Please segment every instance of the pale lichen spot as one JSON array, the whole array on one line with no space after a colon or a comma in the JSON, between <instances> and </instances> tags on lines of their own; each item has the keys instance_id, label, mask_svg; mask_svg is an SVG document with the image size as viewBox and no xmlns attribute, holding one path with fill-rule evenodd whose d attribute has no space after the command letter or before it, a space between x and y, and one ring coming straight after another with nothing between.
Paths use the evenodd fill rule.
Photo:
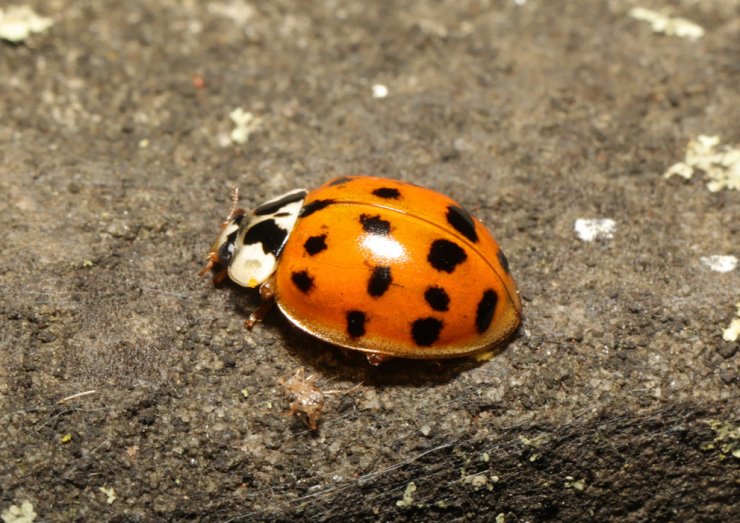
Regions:
<instances>
[{"instance_id":1,"label":"pale lichen spot","mask_svg":"<svg viewBox=\"0 0 740 523\"><path fill-rule=\"evenodd\" d=\"M674 164L663 174L664 178L670 178L674 176L679 176L685 179L691 179L696 171L704 172L707 189L711 192L717 192L723 190L740 190L740 148L721 144L719 136L700 135L688 143L683 161Z\"/></svg>"},{"instance_id":2,"label":"pale lichen spot","mask_svg":"<svg viewBox=\"0 0 740 523\"><path fill-rule=\"evenodd\" d=\"M662 12L640 7L634 7L629 12L630 17L650 24L653 32L670 36L674 36L691 40L696 40L704 35L705 31L701 26L687 19L679 17L674 17Z\"/></svg>"},{"instance_id":3,"label":"pale lichen spot","mask_svg":"<svg viewBox=\"0 0 740 523\"><path fill-rule=\"evenodd\" d=\"M737 309L736 318L732 319L732 320L726 329L723 330L723 340L729 342L733 342L737 341L740 336L740 302L737 302L736 305Z\"/></svg>"},{"instance_id":4,"label":"pale lichen spot","mask_svg":"<svg viewBox=\"0 0 740 523\"><path fill-rule=\"evenodd\" d=\"M733 271L738 265L738 261L737 257L730 255L711 255L711 256L700 257L700 261L712 271L722 273Z\"/></svg>"},{"instance_id":5,"label":"pale lichen spot","mask_svg":"<svg viewBox=\"0 0 740 523\"><path fill-rule=\"evenodd\" d=\"M579 239L586 242L591 242L597 240L611 240L616 230L616 221L609 218L588 219L580 218L575 221L574 228L576 234Z\"/></svg>"}]
</instances>

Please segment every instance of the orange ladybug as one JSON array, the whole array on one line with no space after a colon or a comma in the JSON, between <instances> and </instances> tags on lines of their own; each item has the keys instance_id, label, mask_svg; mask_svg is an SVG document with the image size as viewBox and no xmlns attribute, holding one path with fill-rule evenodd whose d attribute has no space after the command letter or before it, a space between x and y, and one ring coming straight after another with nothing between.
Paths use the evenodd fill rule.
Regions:
<instances>
[{"instance_id":1,"label":"orange ladybug","mask_svg":"<svg viewBox=\"0 0 740 523\"><path fill-rule=\"evenodd\" d=\"M245 323L250 329L274 301L291 322L313 336L342 347L365 352L373 365L390 358L432 359L461 357L480 353L507 339L517 329L521 319L521 301L505 256L485 226L455 201L437 192L408 183L369 176L346 176L333 179L314 191L295 190L258 206L251 214L234 204L200 274L213 270L215 283L227 277L243 287L259 287L264 303Z\"/></svg>"}]
</instances>

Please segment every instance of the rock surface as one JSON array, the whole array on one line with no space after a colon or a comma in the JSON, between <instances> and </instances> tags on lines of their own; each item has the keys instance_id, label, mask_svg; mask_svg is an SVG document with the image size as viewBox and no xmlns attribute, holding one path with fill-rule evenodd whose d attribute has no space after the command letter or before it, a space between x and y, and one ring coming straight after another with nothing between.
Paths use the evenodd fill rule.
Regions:
<instances>
[{"instance_id":1,"label":"rock surface","mask_svg":"<svg viewBox=\"0 0 740 523\"><path fill-rule=\"evenodd\" d=\"M671 2L675 13L706 29L696 41L658 34L627 14L636 2L453 1L369 2L322 1L120 2L58 0L34 6L55 25L19 44L0 42L0 217L2 228L0 331L0 512L29 500L41 521L430 521L729 521L738 520L738 343L721 339L740 298L740 271L713 272L699 260L706 255L739 255L740 193L731 191L708 192L700 177L663 179L664 170L683 158L686 142L701 134L719 135L726 144L740 142L740 96L737 89L737 3L731 0ZM335 175L363 173L409 180L449 194L488 224L506 252L524 300L525 320L516 337L491 361L429 363L394 361L375 368L297 332L275 310L251 333L242 324L259 297L229 286L217 289L195 276L229 204L229 188L238 183L245 208L295 187L312 187ZM287 414L291 400L279 383L302 367L327 394L317 432ZM616 224L611 237L582 242L573 230L577 219L612 219Z\"/></svg>"}]
</instances>

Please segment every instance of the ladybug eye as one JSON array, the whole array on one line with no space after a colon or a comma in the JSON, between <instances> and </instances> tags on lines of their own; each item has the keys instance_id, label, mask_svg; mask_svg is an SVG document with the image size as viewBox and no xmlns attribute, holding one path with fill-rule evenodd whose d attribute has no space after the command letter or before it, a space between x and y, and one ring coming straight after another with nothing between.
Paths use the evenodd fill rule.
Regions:
<instances>
[{"instance_id":1,"label":"ladybug eye","mask_svg":"<svg viewBox=\"0 0 740 523\"><path fill-rule=\"evenodd\" d=\"M238 230L228 235L225 242L220 246L217 253L218 261L219 265L228 265L234 253L235 247L235 242Z\"/></svg>"}]
</instances>

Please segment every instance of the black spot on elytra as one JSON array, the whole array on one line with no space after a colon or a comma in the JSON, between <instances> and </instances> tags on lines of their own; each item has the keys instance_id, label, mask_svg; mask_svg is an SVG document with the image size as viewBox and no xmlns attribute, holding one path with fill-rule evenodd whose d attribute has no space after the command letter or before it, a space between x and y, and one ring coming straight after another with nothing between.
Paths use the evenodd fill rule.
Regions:
<instances>
[{"instance_id":1,"label":"black spot on elytra","mask_svg":"<svg viewBox=\"0 0 740 523\"><path fill-rule=\"evenodd\" d=\"M446 216L449 223L461 234L473 242L478 242L478 236L475 227L475 222L471 215L466 210L461 207L455 206L449 206Z\"/></svg>"},{"instance_id":2,"label":"black spot on elytra","mask_svg":"<svg viewBox=\"0 0 740 523\"><path fill-rule=\"evenodd\" d=\"M424 298L433 310L443 312L449 310L450 297L442 287L435 287L428 287L424 294Z\"/></svg>"},{"instance_id":3,"label":"black spot on elytra","mask_svg":"<svg viewBox=\"0 0 740 523\"><path fill-rule=\"evenodd\" d=\"M366 214L362 214L359 218L365 232L372 234L383 235L388 235L390 232L390 222L386 220L381 219L380 215L370 216Z\"/></svg>"},{"instance_id":4,"label":"black spot on elytra","mask_svg":"<svg viewBox=\"0 0 740 523\"><path fill-rule=\"evenodd\" d=\"M291 279L294 284L299 290L305 294L309 292L314 286L314 279L307 271L303 270L304 271L294 271L291 275Z\"/></svg>"},{"instance_id":5,"label":"black spot on elytra","mask_svg":"<svg viewBox=\"0 0 740 523\"><path fill-rule=\"evenodd\" d=\"M372 191L372 194L381 198L388 199L399 199L401 195L399 189L394 188L381 187Z\"/></svg>"},{"instance_id":6,"label":"black spot on elytra","mask_svg":"<svg viewBox=\"0 0 740 523\"><path fill-rule=\"evenodd\" d=\"M429 262L436 270L452 273L458 264L462 263L467 259L467 255L463 249L455 243L448 240L438 239L433 242L427 258Z\"/></svg>"},{"instance_id":7,"label":"black spot on elytra","mask_svg":"<svg viewBox=\"0 0 740 523\"><path fill-rule=\"evenodd\" d=\"M499 249L499 250L497 254L499 261L505 272L508 274L510 273L509 264L507 259L502 250Z\"/></svg>"},{"instance_id":8,"label":"black spot on elytra","mask_svg":"<svg viewBox=\"0 0 740 523\"><path fill-rule=\"evenodd\" d=\"M438 338L443 326L442 321L432 317L417 319L412 323L411 334L414 341L418 346L431 346Z\"/></svg>"},{"instance_id":9,"label":"black spot on elytra","mask_svg":"<svg viewBox=\"0 0 740 523\"><path fill-rule=\"evenodd\" d=\"M244 237L244 245L260 243L265 254L272 254L277 257L283 246L287 237L287 231L279 226L271 219L267 219L252 226L248 229Z\"/></svg>"},{"instance_id":10,"label":"black spot on elytra","mask_svg":"<svg viewBox=\"0 0 740 523\"><path fill-rule=\"evenodd\" d=\"M258 216L273 214L286 205L303 200L307 193L305 190L299 190L288 194L274 201L263 204L254 210L254 214Z\"/></svg>"},{"instance_id":11,"label":"black spot on elytra","mask_svg":"<svg viewBox=\"0 0 740 523\"><path fill-rule=\"evenodd\" d=\"M391 267L375 267L368 282L367 291L370 296L375 297L381 297L388 289L392 282Z\"/></svg>"},{"instance_id":12,"label":"black spot on elytra","mask_svg":"<svg viewBox=\"0 0 740 523\"><path fill-rule=\"evenodd\" d=\"M347 312L346 319L347 317L347 333L354 338L362 336L365 334L366 314L361 311L353 310Z\"/></svg>"},{"instance_id":13,"label":"black spot on elytra","mask_svg":"<svg viewBox=\"0 0 740 523\"><path fill-rule=\"evenodd\" d=\"M493 319L498 298L497 294L494 290L490 289L485 291L482 298L478 304L476 314L476 319L475 321L478 332L482 334L484 332L488 329Z\"/></svg>"},{"instance_id":14,"label":"black spot on elytra","mask_svg":"<svg viewBox=\"0 0 740 523\"><path fill-rule=\"evenodd\" d=\"M299 214L299 217L304 218L334 203L334 200L330 199L326 199L324 200L316 200L304 205Z\"/></svg>"},{"instance_id":15,"label":"black spot on elytra","mask_svg":"<svg viewBox=\"0 0 740 523\"><path fill-rule=\"evenodd\" d=\"M312 256L317 254L322 251L327 249L326 238L326 234L321 235L309 237L304 244L304 248L307 253Z\"/></svg>"},{"instance_id":16,"label":"black spot on elytra","mask_svg":"<svg viewBox=\"0 0 740 523\"><path fill-rule=\"evenodd\" d=\"M346 176L342 176L328 183L328 186L336 186L344 184L349 182L353 180L353 177Z\"/></svg>"}]
</instances>

